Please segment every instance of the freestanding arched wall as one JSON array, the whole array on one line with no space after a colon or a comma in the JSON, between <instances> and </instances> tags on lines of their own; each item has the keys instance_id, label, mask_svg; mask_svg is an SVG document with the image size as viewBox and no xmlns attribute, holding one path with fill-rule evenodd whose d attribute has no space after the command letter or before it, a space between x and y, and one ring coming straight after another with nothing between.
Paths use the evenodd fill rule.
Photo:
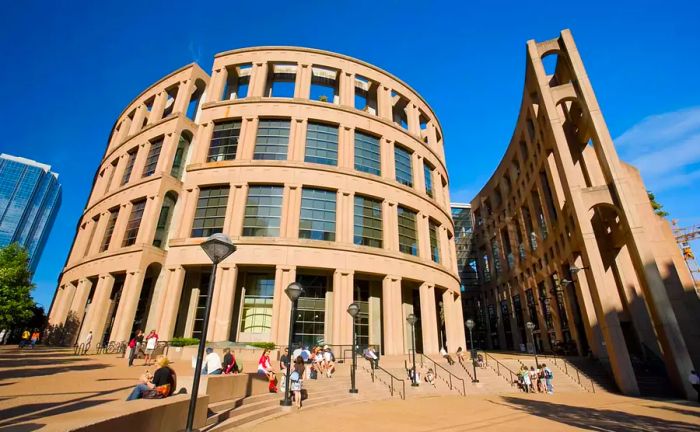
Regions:
<instances>
[{"instance_id":1,"label":"freestanding arched wall","mask_svg":"<svg viewBox=\"0 0 700 432\"><path fill-rule=\"evenodd\" d=\"M442 134L438 120L426 102L406 84L383 70L355 59L325 51L291 47L259 47L217 54L211 78L194 63L172 73L139 95L117 120L101 163L66 266L61 277L50 316L51 323L63 323L69 316L81 322L80 339L92 331L97 340L127 340L137 322L159 332L162 339L199 335L211 263L198 245L210 234L222 231L231 237L239 250L220 265L213 296L209 340L270 341L285 345L289 329L290 304L282 290L295 279L307 287L293 333L299 343L351 344L352 322L345 309L353 300L361 304L360 342L380 345L386 354L405 353L410 347L410 330L405 319L410 312L419 315L418 349L435 354L443 344L453 352L465 343Z\"/></svg>"},{"instance_id":2,"label":"freestanding arched wall","mask_svg":"<svg viewBox=\"0 0 700 432\"><path fill-rule=\"evenodd\" d=\"M639 394L638 375L656 359L661 359L675 388L687 397L693 393L685 377L694 364L700 364L700 331L696 321L700 308L692 280L666 220L654 214L638 171L619 159L570 32L565 29L558 38L539 43L528 41L525 87L517 125L506 154L490 180L471 203L475 221L474 249L488 315L486 319L491 347L517 349L520 344L532 343L524 328L527 321L535 323L534 342L540 350L564 350L592 355L610 364L617 385L625 394Z\"/></svg>"}]
</instances>

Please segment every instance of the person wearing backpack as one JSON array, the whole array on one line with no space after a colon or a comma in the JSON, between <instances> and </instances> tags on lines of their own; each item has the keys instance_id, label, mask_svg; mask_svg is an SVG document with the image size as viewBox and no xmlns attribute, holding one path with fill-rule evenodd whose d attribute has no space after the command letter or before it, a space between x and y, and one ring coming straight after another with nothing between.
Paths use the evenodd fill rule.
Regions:
<instances>
[{"instance_id":1,"label":"person wearing backpack","mask_svg":"<svg viewBox=\"0 0 700 432\"><path fill-rule=\"evenodd\" d=\"M553 377L553 373L551 369L546 366L546 364L542 365L544 376L546 384L546 389L548 394L553 394L553 383L552 385Z\"/></svg>"},{"instance_id":2,"label":"person wearing backpack","mask_svg":"<svg viewBox=\"0 0 700 432\"><path fill-rule=\"evenodd\" d=\"M293 394L294 405L299 409L301 408L302 394L302 382L305 371L304 361L302 357L298 356L295 360L294 365L292 371L290 375L290 390Z\"/></svg>"}]
</instances>

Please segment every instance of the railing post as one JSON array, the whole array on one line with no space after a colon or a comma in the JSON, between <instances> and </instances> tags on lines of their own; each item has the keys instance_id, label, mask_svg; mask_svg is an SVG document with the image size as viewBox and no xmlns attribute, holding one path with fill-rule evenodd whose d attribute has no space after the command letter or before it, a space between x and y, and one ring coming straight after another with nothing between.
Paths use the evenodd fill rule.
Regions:
<instances>
[{"instance_id":1,"label":"railing post","mask_svg":"<svg viewBox=\"0 0 700 432\"><path fill-rule=\"evenodd\" d=\"M564 362L565 370L565 372L568 376L568 371L567 362Z\"/></svg>"}]
</instances>

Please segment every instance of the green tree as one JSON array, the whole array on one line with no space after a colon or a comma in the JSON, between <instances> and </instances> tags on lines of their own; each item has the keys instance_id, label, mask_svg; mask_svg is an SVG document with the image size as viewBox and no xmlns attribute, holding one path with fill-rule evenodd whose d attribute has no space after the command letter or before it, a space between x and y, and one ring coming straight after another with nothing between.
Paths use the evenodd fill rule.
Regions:
<instances>
[{"instance_id":1,"label":"green tree","mask_svg":"<svg viewBox=\"0 0 700 432\"><path fill-rule=\"evenodd\" d=\"M0 328L11 328L28 322L34 315L35 303L30 294L34 286L31 282L31 274L29 270L29 257L27 251L16 242L0 249Z\"/></svg>"},{"instance_id":2,"label":"green tree","mask_svg":"<svg viewBox=\"0 0 700 432\"><path fill-rule=\"evenodd\" d=\"M664 217L666 217L670 214L664 210L663 209L663 205L656 201L655 195L650 191L646 191L651 205L655 213L659 216Z\"/></svg>"}]
</instances>

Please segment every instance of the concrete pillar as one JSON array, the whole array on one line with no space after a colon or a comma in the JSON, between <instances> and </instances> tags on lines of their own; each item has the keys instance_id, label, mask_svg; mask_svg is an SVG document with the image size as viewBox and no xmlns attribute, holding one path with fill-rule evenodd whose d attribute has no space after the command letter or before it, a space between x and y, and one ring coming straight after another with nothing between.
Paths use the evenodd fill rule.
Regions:
<instances>
[{"instance_id":1,"label":"concrete pillar","mask_svg":"<svg viewBox=\"0 0 700 432\"><path fill-rule=\"evenodd\" d=\"M249 161L253 159L258 123L258 117L253 118L244 118L242 122L237 151L237 160Z\"/></svg>"},{"instance_id":2,"label":"concrete pillar","mask_svg":"<svg viewBox=\"0 0 700 432\"><path fill-rule=\"evenodd\" d=\"M291 123L291 127L289 140L288 157L289 161L303 162L305 155L305 144L308 124L307 119L295 118Z\"/></svg>"},{"instance_id":3,"label":"concrete pillar","mask_svg":"<svg viewBox=\"0 0 700 432\"><path fill-rule=\"evenodd\" d=\"M429 228L429 215L421 211L417 215L416 219L418 243L418 249L420 258L426 261L432 261L430 245Z\"/></svg>"},{"instance_id":4,"label":"concrete pillar","mask_svg":"<svg viewBox=\"0 0 700 432\"><path fill-rule=\"evenodd\" d=\"M445 324L447 336L447 350L450 352L455 352L459 346L465 348L466 344L463 320L461 300L458 294L449 290L443 291L443 300L445 319Z\"/></svg>"},{"instance_id":5,"label":"concrete pillar","mask_svg":"<svg viewBox=\"0 0 700 432\"><path fill-rule=\"evenodd\" d=\"M143 143L138 146L138 150L133 167L131 174L130 182L132 181L143 178L143 174L144 168L149 151L152 143L148 142L147 143Z\"/></svg>"},{"instance_id":6,"label":"concrete pillar","mask_svg":"<svg viewBox=\"0 0 700 432\"><path fill-rule=\"evenodd\" d=\"M391 251L399 251L398 238L398 224L397 203L384 200L382 204L383 232L383 237L384 249Z\"/></svg>"},{"instance_id":7,"label":"concrete pillar","mask_svg":"<svg viewBox=\"0 0 700 432\"><path fill-rule=\"evenodd\" d=\"M92 330L93 336L92 347L99 343L106 323L106 316L109 306L110 300L110 296L115 280L111 274L106 274L99 277L94 295L83 324L78 342L83 342L88 333Z\"/></svg>"},{"instance_id":8,"label":"concrete pillar","mask_svg":"<svg viewBox=\"0 0 700 432\"><path fill-rule=\"evenodd\" d=\"M379 117L386 120L391 122L393 118L392 108L393 107L390 88L379 84L377 91L377 102L379 114Z\"/></svg>"},{"instance_id":9,"label":"concrete pillar","mask_svg":"<svg viewBox=\"0 0 700 432\"><path fill-rule=\"evenodd\" d=\"M185 114L190 101L191 96L195 89L194 84L194 80L190 78L181 82L178 88L178 91L174 102L173 113Z\"/></svg>"},{"instance_id":10,"label":"concrete pillar","mask_svg":"<svg viewBox=\"0 0 700 432\"><path fill-rule=\"evenodd\" d=\"M119 341L128 341L129 339L142 289L144 277L144 271L127 272L125 280L124 286L115 317L115 321L111 331L110 340Z\"/></svg>"},{"instance_id":11,"label":"concrete pillar","mask_svg":"<svg viewBox=\"0 0 700 432\"><path fill-rule=\"evenodd\" d=\"M297 184L285 184L283 194L283 201L280 231L280 237L285 238L298 238L301 198L301 186Z\"/></svg>"},{"instance_id":12,"label":"concrete pillar","mask_svg":"<svg viewBox=\"0 0 700 432\"><path fill-rule=\"evenodd\" d=\"M370 281L370 295L368 304L369 312L369 344L381 346L382 336L382 321L381 317L382 311L381 293L382 289L379 285L379 281Z\"/></svg>"},{"instance_id":13,"label":"concrete pillar","mask_svg":"<svg viewBox=\"0 0 700 432\"><path fill-rule=\"evenodd\" d=\"M394 142L384 138L379 139L380 145L380 155L381 173L381 177L391 181L395 181L396 179L395 165L394 154Z\"/></svg>"},{"instance_id":14,"label":"concrete pillar","mask_svg":"<svg viewBox=\"0 0 700 432\"><path fill-rule=\"evenodd\" d=\"M187 338L193 337L194 326L199 298L201 290L207 288L202 287L198 288L193 288L190 292L190 296L188 301L188 305L186 318L183 336Z\"/></svg>"},{"instance_id":15,"label":"concrete pillar","mask_svg":"<svg viewBox=\"0 0 700 432\"><path fill-rule=\"evenodd\" d=\"M88 278L84 278L79 280L75 295L72 302L70 307L70 311L74 313L76 317L79 321L82 321L90 291L91 291L92 287L92 283Z\"/></svg>"},{"instance_id":16,"label":"concrete pillar","mask_svg":"<svg viewBox=\"0 0 700 432\"><path fill-rule=\"evenodd\" d=\"M411 153L412 161L412 167L413 187L417 192L425 193L425 180L423 172L423 157L416 152Z\"/></svg>"},{"instance_id":17,"label":"concrete pillar","mask_svg":"<svg viewBox=\"0 0 700 432\"><path fill-rule=\"evenodd\" d=\"M129 203L122 204L119 211L114 228L108 250L111 251L115 251L122 248L126 228L131 212L133 206L131 202L127 202Z\"/></svg>"},{"instance_id":18,"label":"concrete pillar","mask_svg":"<svg viewBox=\"0 0 700 432\"><path fill-rule=\"evenodd\" d=\"M211 333L211 340L216 341L227 341L231 339L229 333L233 315L234 301L236 293L238 268L234 265L221 265L221 278L220 282L217 281L215 290L218 291L218 307L215 314L211 319L214 324Z\"/></svg>"},{"instance_id":19,"label":"concrete pillar","mask_svg":"<svg viewBox=\"0 0 700 432\"><path fill-rule=\"evenodd\" d=\"M264 95L266 85L268 69L268 62L253 62L250 80L249 96L254 97L263 97Z\"/></svg>"},{"instance_id":20,"label":"concrete pillar","mask_svg":"<svg viewBox=\"0 0 700 432\"><path fill-rule=\"evenodd\" d=\"M153 195L147 197L143 215L137 236L136 243L141 244L152 245L154 240L156 227L159 217L164 197L161 195Z\"/></svg>"},{"instance_id":21,"label":"concrete pillar","mask_svg":"<svg viewBox=\"0 0 700 432\"><path fill-rule=\"evenodd\" d=\"M347 308L353 301L353 289L354 273L350 270L343 270L339 269L334 272L333 279L333 314L331 338L331 342L335 345L352 345L352 319L347 312Z\"/></svg>"},{"instance_id":22,"label":"concrete pillar","mask_svg":"<svg viewBox=\"0 0 700 432\"><path fill-rule=\"evenodd\" d=\"M156 166L155 173L170 173L174 157L179 141L179 134L171 133L167 133L163 139L164 140L162 145L158 161Z\"/></svg>"},{"instance_id":23,"label":"concrete pillar","mask_svg":"<svg viewBox=\"0 0 700 432\"><path fill-rule=\"evenodd\" d=\"M270 338L271 341L279 345L287 345L289 336L289 325L291 310L291 302L284 291L290 283L296 281L296 266L277 266L275 274L275 285L274 292L272 316L277 318L272 323Z\"/></svg>"},{"instance_id":24,"label":"concrete pillar","mask_svg":"<svg viewBox=\"0 0 700 432\"><path fill-rule=\"evenodd\" d=\"M129 135L133 135L137 133L141 130L144 119L146 114L146 110L144 105L139 105L135 110L134 117L130 125L129 131Z\"/></svg>"},{"instance_id":25,"label":"concrete pillar","mask_svg":"<svg viewBox=\"0 0 700 432\"><path fill-rule=\"evenodd\" d=\"M382 295L382 300L384 344L384 355L397 355L405 353L403 333L402 299L401 296L401 276L388 275L383 278Z\"/></svg>"},{"instance_id":26,"label":"concrete pillar","mask_svg":"<svg viewBox=\"0 0 700 432\"><path fill-rule=\"evenodd\" d=\"M227 210L224 228L224 232L232 236L241 236L245 210L245 203L247 199L248 189L248 184L239 184L230 184L229 199L227 206Z\"/></svg>"},{"instance_id":27,"label":"concrete pillar","mask_svg":"<svg viewBox=\"0 0 700 432\"><path fill-rule=\"evenodd\" d=\"M207 331L207 340L212 341L216 341L218 340L213 338L215 325L216 316L219 306L219 302L222 292L221 287L224 280L224 272L222 267L218 266L216 272L213 290L208 294L212 297L211 300L211 306L210 319Z\"/></svg>"},{"instance_id":28,"label":"concrete pillar","mask_svg":"<svg viewBox=\"0 0 700 432\"><path fill-rule=\"evenodd\" d=\"M179 216L176 214L173 216L178 216L179 222L178 226L179 228L179 233L178 238L191 238L191 231L199 194L199 189L197 188L183 190L181 198L182 202L180 206ZM170 225L174 225L173 223L176 217L174 217Z\"/></svg>"},{"instance_id":29,"label":"concrete pillar","mask_svg":"<svg viewBox=\"0 0 700 432\"><path fill-rule=\"evenodd\" d=\"M228 78L228 73L225 67L219 67L214 70L212 75L210 79L209 85L207 91L207 97L205 102L214 102L222 100L222 95L224 88L226 82Z\"/></svg>"},{"instance_id":30,"label":"concrete pillar","mask_svg":"<svg viewBox=\"0 0 700 432\"><path fill-rule=\"evenodd\" d=\"M338 167L342 169L354 170L354 128L340 125L338 132L339 133L338 142Z\"/></svg>"},{"instance_id":31,"label":"concrete pillar","mask_svg":"<svg viewBox=\"0 0 700 432\"><path fill-rule=\"evenodd\" d=\"M343 243L353 243L354 217L354 196L351 191L338 190L336 197L336 242Z\"/></svg>"},{"instance_id":32,"label":"concrete pillar","mask_svg":"<svg viewBox=\"0 0 700 432\"><path fill-rule=\"evenodd\" d=\"M355 87L355 74L350 72L338 71L340 105L347 107L354 108L355 103L354 99L355 95L354 91Z\"/></svg>"},{"instance_id":33,"label":"concrete pillar","mask_svg":"<svg viewBox=\"0 0 700 432\"><path fill-rule=\"evenodd\" d=\"M420 324L421 326L423 342L423 353L429 355L439 353L439 345L437 329L437 318L435 298L435 288L434 284L422 283L419 289L420 300L421 320Z\"/></svg>"},{"instance_id":34,"label":"concrete pillar","mask_svg":"<svg viewBox=\"0 0 700 432\"><path fill-rule=\"evenodd\" d=\"M168 340L172 338L174 333L180 301L184 284L186 271L181 265L176 267L166 269L166 278L167 283L163 292L164 295L160 298L159 302L162 306L158 328L160 332L159 335L163 338ZM152 327L150 324L148 327Z\"/></svg>"},{"instance_id":35,"label":"concrete pillar","mask_svg":"<svg viewBox=\"0 0 700 432\"><path fill-rule=\"evenodd\" d=\"M195 134L193 141L195 144L192 154L191 163L195 164L200 163L207 163L211 139L213 133L214 123L212 122L207 122L200 125ZM240 143L236 152L240 154ZM173 143L176 149L178 142Z\"/></svg>"},{"instance_id":36,"label":"concrete pillar","mask_svg":"<svg viewBox=\"0 0 700 432\"><path fill-rule=\"evenodd\" d=\"M408 128L409 133L415 136L420 140L420 134L421 134L419 118L419 113L417 108L415 104L410 103L406 105L405 110L407 116L407 120Z\"/></svg>"},{"instance_id":37,"label":"concrete pillar","mask_svg":"<svg viewBox=\"0 0 700 432\"><path fill-rule=\"evenodd\" d=\"M89 256L93 256L99 253L104 239L105 233L107 226L111 214L108 210L100 215L99 219L96 226L93 228L95 229L92 240L91 244L85 246L90 248L86 255Z\"/></svg>"},{"instance_id":38,"label":"concrete pillar","mask_svg":"<svg viewBox=\"0 0 700 432\"><path fill-rule=\"evenodd\" d=\"M162 116L167 99L167 92L163 91L158 92L155 98L148 120L148 125L152 124L162 119Z\"/></svg>"},{"instance_id":39,"label":"concrete pillar","mask_svg":"<svg viewBox=\"0 0 700 432\"><path fill-rule=\"evenodd\" d=\"M310 99L310 93L312 69L310 64L298 64L295 79L295 85L294 98Z\"/></svg>"}]
</instances>

